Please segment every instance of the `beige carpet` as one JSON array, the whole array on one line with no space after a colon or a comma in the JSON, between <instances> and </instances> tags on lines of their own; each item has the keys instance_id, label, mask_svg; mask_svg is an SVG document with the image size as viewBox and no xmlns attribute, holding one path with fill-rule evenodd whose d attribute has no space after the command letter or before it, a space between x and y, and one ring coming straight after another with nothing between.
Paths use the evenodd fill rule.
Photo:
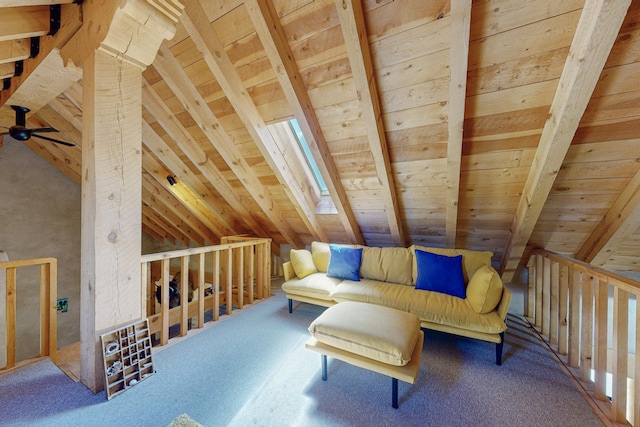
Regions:
<instances>
[{"instance_id":1,"label":"beige carpet","mask_svg":"<svg viewBox=\"0 0 640 427\"><path fill-rule=\"evenodd\" d=\"M197 422L191 418L186 414L183 414L175 418L168 427L204 427L203 425Z\"/></svg>"}]
</instances>

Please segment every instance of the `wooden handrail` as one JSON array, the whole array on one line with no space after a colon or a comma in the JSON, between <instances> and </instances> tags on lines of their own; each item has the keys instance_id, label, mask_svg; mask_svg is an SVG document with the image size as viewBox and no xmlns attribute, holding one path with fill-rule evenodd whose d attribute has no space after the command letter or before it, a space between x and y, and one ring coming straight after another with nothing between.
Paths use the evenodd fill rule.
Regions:
<instances>
[{"instance_id":1,"label":"wooden handrail","mask_svg":"<svg viewBox=\"0 0 640 427\"><path fill-rule=\"evenodd\" d=\"M57 353L57 260L53 258L37 258L39 259L21 260L0 262L0 270L5 269L6 285L5 293L6 315L6 323L4 327L6 335L6 362L4 367L0 367L1 370L9 370L28 363L36 358L20 361L16 361L16 322L18 310L17 301L17 294L22 290L19 286L17 270L24 267L40 266L39 281L40 350L38 358L49 356L55 361Z\"/></svg>"},{"instance_id":2,"label":"wooden handrail","mask_svg":"<svg viewBox=\"0 0 640 427\"><path fill-rule=\"evenodd\" d=\"M637 354L640 349L640 308L637 304L640 300L640 282L568 257L543 250L534 250L529 263L529 281L525 299L525 314L532 319L535 327L556 353L575 373L595 402L599 411L612 421L640 426L640 358ZM629 322L635 322L636 334L635 343L629 340ZM630 319L629 306L634 296L636 305L635 319ZM629 389L628 380L633 380L634 387ZM610 337L613 344L611 349L607 347ZM609 314L609 306L614 307Z\"/></svg>"},{"instance_id":3,"label":"wooden handrail","mask_svg":"<svg viewBox=\"0 0 640 427\"><path fill-rule=\"evenodd\" d=\"M234 307L242 309L245 303L252 304L255 299L267 298L270 294L271 260L271 239L237 236L230 236L221 238L221 244L217 245L145 255L141 257L143 289L147 290L146 298L143 298L143 313L147 313L151 334L159 334L158 345L166 345L169 341L169 327L176 324L180 325L180 337L188 333L190 320L197 318L196 328L203 328L205 312L212 310L212 321L219 320L219 306L225 305L227 315L231 314ZM180 270L180 306L170 308L169 290L170 276ZM155 294L155 281L161 282L161 302L157 304ZM193 300L188 302L190 292L189 285L192 281ZM205 297L205 289L211 289L211 294ZM197 266L191 268L192 258ZM206 269L207 258L211 265ZM152 273L152 265L156 267Z\"/></svg>"}]
</instances>

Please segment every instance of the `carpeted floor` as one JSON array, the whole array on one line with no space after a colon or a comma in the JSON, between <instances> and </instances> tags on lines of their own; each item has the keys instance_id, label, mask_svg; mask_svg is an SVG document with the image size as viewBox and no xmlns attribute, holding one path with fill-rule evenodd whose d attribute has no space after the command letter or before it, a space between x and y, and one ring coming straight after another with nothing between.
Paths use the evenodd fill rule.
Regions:
<instances>
[{"instance_id":1,"label":"carpeted floor","mask_svg":"<svg viewBox=\"0 0 640 427\"><path fill-rule=\"evenodd\" d=\"M286 301L281 291L274 291L275 296L224 318L213 326L154 355L155 375L107 402L103 393L93 395L83 386L70 380L49 361L43 361L11 374L0 377L0 425L33 426L166 426L182 414L205 426L461 426L603 426L590 407L564 374L544 346L520 318L509 315L503 366L494 365L495 349L493 344L426 330L420 374L415 385L399 382L399 410L391 408L391 379L329 358L327 382L321 380L320 355L304 348L309 324L324 308L305 304L294 304L294 314L288 314Z\"/></svg>"}]
</instances>

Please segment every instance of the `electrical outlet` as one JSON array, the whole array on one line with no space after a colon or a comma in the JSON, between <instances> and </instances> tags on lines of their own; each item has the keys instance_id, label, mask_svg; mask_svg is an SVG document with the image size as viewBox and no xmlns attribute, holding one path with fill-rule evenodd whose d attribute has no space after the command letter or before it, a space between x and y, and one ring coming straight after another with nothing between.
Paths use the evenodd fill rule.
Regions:
<instances>
[{"instance_id":1,"label":"electrical outlet","mask_svg":"<svg viewBox=\"0 0 640 427\"><path fill-rule=\"evenodd\" d=\"M68 307L69 301L68 303L68 298L62 298L57 300L57 308L56 306L57 311L62 312L64 313L68 311Z\"/></svg>"}]
</instances>

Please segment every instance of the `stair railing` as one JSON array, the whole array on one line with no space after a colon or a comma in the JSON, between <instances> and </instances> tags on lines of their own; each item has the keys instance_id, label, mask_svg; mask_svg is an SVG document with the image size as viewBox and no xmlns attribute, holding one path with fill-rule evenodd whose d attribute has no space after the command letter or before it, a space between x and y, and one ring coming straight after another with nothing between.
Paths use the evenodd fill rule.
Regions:
<instances>
[{"instance_id":1,"label":"stair railing","mask_svg":"<svg viewBox=\"0 0 640 427\"><path fill-rule=\"evenodd\" d=\"M640 357L636 356L640 348L640 310L637 304L640 299L640 283L624 276L557 254L542 250L535 250L529 262L529 281L525 298L525 315L532 319L534 326L570 371L595 404L594 410L600 411L611 421L640 426Z\"/></svg>"},{"instance_id":2,"label":"stair railing","mask_svg":"<svg viewBox=\"0 0 640 427\"><path fill-rule=\"evenodd\" d=\"M270 297L271 267L271 239L233 236L223 238L220 245L195 248L145 255L141 257L143 287L146 291L146 296L143 300L142 312L147 314L151 334L159 337L155 345L166 345L169 341L171 325L179 325L179 336L186 336L190 327L203 328L205 321L205 313L212 311L211 321L218 321L220 307L225 305L225 314L230 315L234 307L241 310L245 304L251 304L256 300ZM179 306L172 306L170 295L170 277L179 272ZM156 284L160 284L159 291Z\"/></svg>"},{"instance_id":3,"label":"stair railing","mask_svg":"<svg viewBox=\"0 0 640 427\"><path fill-rule=\"evenodd\" d=\"M4 346L4 366L0 366L0 372L12 370L30 363L35 360L48 356L55 362L57 350L57 260L53 258L41 258L35 259L0 262L0 275L4 270L5 288L0 290L3 294L5 305L5 315L0 320L0 326L3 330L6 342ZM17 348L16 344L18 309L18 295L26 290L30 284L28 280L21 280L20 270L35 266L39 268L39 353L37 357L33 357L22 360L17 360Z\"/></svg>"}]
</instances>

